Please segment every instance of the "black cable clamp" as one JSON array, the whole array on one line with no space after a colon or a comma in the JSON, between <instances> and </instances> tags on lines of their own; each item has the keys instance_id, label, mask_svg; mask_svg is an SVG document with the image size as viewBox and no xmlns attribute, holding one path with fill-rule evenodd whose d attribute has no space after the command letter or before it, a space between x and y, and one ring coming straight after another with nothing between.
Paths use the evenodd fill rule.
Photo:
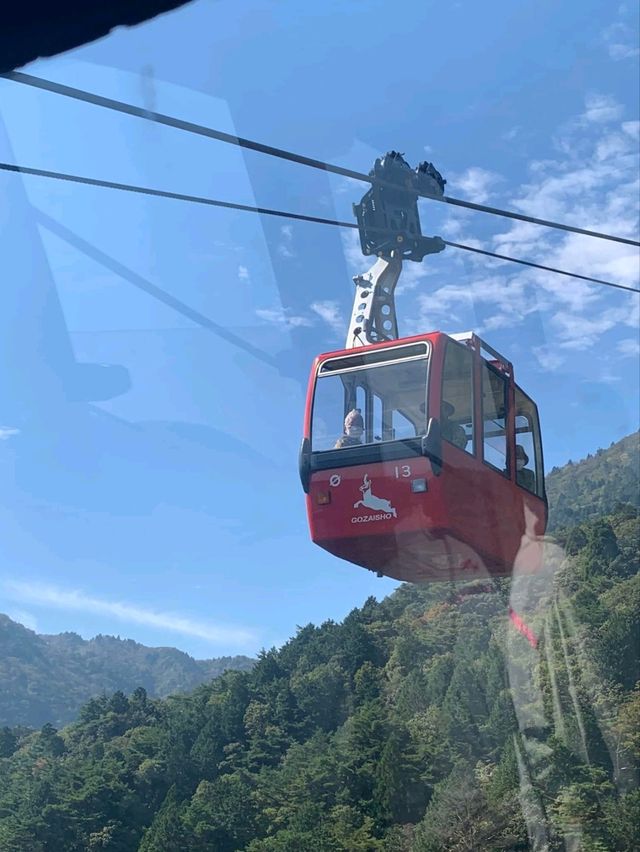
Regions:
<instances>
[{"instance_id":1,"label":"black cable clamp","mask_svg":"<svg viewBox=\"0 0 640 852\"><path fill-rule=\"evenodd\" d=\"M373 169L368 173L373 183L359 204L352 205L357 220L362 251L365 256L374 255L388 259L394 251L404 259L421 262L425 255L439 252L445 249L445 242L439 237L426 237L422 235L417 201L420 196L442 200L446 181L431 163L423 162L414 171L399 152L392 151L375 161Z\"/></svg>"}]
</instances>

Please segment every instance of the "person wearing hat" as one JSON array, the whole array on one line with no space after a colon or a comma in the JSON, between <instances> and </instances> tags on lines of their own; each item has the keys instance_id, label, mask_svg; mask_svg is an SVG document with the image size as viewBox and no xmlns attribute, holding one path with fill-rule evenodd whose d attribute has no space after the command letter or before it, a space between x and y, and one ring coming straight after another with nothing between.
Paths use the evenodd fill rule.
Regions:
<instances>
[{"instance_id":1,"label":"person wearing hat","mask_svg":"<svg viewBox=\"0 0 640 852\"><path fill-rule=\"evenodd\" d=\"M442 400L441 407L441 429L442 437L454 444L457 448L465 449L467 442L467 436L463 427L459 424L451 422L450 418L455 412L454 406L446 400Z\"/></svg>"},{"instance_id":2,"label":"person wearing hat","mask_svg":"<svg viewBox=\"0 0 640 852\"><path fill-rule=\"evenodd\" d=\"M344 423L344 433L335 444L335 448L341 448L351 446L357 446L362 444L362 437L364 430L364 423L360 409L354 408L346 415Z\"/></svg>"},{"instance_id":3,"label":"person wearing hat","mask_svg":"<svg viewBox=\"0 0 640 852\"><path fill-rule=\"evenodd\" d=\"M529 461L529 458L523 446L516 443L516 480L519 485L534 493L536 489L535 480L535 473L526 467Z\"/></svg>"}]
</instances>

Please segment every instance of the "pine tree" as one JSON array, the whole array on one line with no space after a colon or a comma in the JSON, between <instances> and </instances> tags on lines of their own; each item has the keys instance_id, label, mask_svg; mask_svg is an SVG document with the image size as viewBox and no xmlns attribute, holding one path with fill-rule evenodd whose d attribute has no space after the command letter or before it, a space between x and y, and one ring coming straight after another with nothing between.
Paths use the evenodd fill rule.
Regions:
<instances>
[{"instance_id":1,"label":"pine tree","mask_svg":"<svg viewBox=\"0 0 640 852\"><path fill-rule=\"evenodd\" d=\"M161 807L151 825L145 832L137 852L184 852L191 847L191 839L183 825L181 817L184 810L184 804L179 800L175 784L169 790Z\"/></svg>"}]
</instances>

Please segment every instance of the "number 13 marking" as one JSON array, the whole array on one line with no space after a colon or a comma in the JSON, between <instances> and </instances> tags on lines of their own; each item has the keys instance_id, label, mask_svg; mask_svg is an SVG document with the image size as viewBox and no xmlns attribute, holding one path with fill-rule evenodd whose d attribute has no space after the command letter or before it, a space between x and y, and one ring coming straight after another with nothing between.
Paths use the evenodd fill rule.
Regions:
<instances>
[{"instance_id":1,"label":"number 13 marking","mask_svg":"<svg viewBox=\"0 0 640 852\"><path fill-rule=\"evenodd\" d=\"M411 475L411 469L409 465L404 465L400 466L395 466L395 478L409 478Z\"/></svg>"}]
</instances>

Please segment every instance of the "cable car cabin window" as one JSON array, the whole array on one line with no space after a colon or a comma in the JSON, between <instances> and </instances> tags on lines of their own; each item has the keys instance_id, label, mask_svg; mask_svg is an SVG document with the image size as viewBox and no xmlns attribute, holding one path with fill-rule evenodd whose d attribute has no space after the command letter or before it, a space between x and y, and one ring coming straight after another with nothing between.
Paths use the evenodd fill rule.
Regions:
<instances>
[{"instance_id":1,"label":"cable car cabin window","mask_svg":"<svg viewBox=\"0 0 640 852\"><path fill-rule=\"evenodd\" d=\"M516 483L544 499L544 475L542 463L541 443L538 413L535 404L516 385L515 390L515 399L516 415L515 419L516 467Z\"/></svg>"},{"instance_id":2,"label":"cable car cabin window","mask_svg":"<svg viewBox=\"0 0 640 852\"><path fill-rule=\"evenodd\" d=\"M366 430L367 432L371 431L374 441L380 441L385 433L385 427L383 413L383 406L382 399L378 396L374 394L372 397L372 403L373 421L371 426L371 430Z\"/></svg>"},{"instance_id":3,"label":"cable car cabin window","mask_svg":"<svg viewBox=\"0 0 640 852\"><path fill-rule=\"evenodd\" d=\"M378 365L364 366L362 355L337 359L343 368L340 372L320 370L315 389L312 420L312 452L318 452L416 437L426 433L426 398L428 361L425 345L421 356L410 360L395 360L392 364L385 361ZM352 367L353 361L361 366Z\"/></svg>"},{"instance_id":4,"label":"cable car cabin window","mask_svg":"<svg viewBox=\"0 0 640 852\"><path fill-rule=\"evenodd\" d=\"M483 460L505 476L509 475L507 452L506 417L507 409L507 383L504 377L483 360L481 369L483 433Z\"/></svg>"},{"instance_id":5,"label":"cable car cabin window","mask_svg":"<svg viewBox=\"0 0 640 852\"><path fill-rule=\"evenodd\" d=\"M394 410L392 413L392 428L394 440L397 440L414 437L416 434L415 426L409 418L402 414L402 412L398 410Z\"/></svg>"},{"instance_id":6,"label":"cable car cabin window","mask_svg":"<svg viewBox=\"0 0 640 852\"><path fill-rule=\"evenodd\" d=\"M460 344L450 340L447 344L444 364L440 413L442 437L459 448L474 455L473 402L473 358L471 350Z\"/></svg>"}]
</instances>

